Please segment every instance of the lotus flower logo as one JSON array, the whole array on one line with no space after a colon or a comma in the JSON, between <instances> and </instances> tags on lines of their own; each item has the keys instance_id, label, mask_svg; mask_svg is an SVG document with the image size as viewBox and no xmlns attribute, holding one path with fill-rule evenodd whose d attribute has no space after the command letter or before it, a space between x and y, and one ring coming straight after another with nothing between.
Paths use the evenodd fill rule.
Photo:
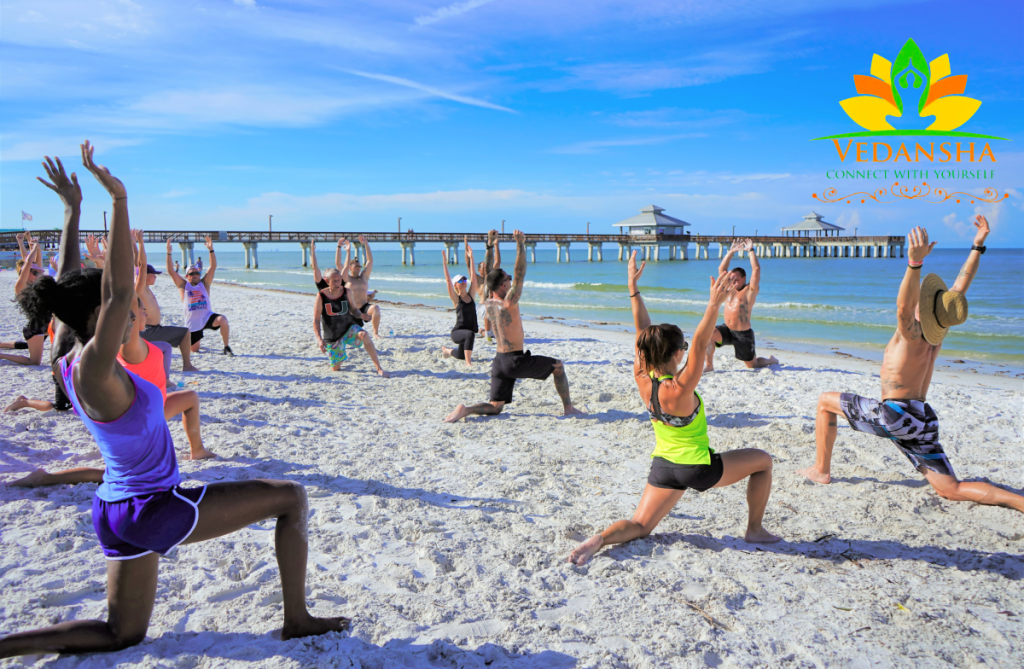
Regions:
<instances>
[{"instance_id":1,"label":"lotus flower logo","mask_svg":"<svg viewBox=\"0 0 1024 669\"><path fill-rule=\"evenodd\" d=\"M849 117L867 131L823 137L819 139L888 135L938 135L1001 139L993 136L955 131L974 115L982 104L979 100L964 95L968 75L952 75L948 53L928 62L913 39L908 39L893 63L876 53L872 58L870 76L854 75L854 83L858 96L842 100L840 104Z\"/></svg>"}]
</instances>

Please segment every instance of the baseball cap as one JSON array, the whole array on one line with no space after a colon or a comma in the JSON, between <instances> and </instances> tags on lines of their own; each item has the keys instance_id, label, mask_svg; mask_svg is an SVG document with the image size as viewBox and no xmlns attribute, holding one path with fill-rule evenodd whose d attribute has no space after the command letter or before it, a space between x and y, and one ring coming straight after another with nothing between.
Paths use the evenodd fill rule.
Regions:
<instances>
[{"instance_id":1,"label":"baseball cap","mask_svg":"<svg viewBox=\"0 0 1024 669\"><path fill-rule=\"evenodd\" d=\"M163 272L156 270L151 264L147 264L147 274L162 274Z\"/></svg>"}]
</instances>

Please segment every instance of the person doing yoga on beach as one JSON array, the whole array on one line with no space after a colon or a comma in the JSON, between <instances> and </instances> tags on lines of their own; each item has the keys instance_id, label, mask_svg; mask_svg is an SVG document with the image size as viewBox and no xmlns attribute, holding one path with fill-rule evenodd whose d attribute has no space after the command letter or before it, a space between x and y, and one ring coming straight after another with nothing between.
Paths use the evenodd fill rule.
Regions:
<instances>
[{"instance_id":1,"label":"person doing yoga on beach","mask_svg":"<svg viewBox=\"0 0 1024 669\"><path fill-rule=\"evenodd\" d=\"M720 306L736 292L733 280L726 272L710 282L710 297L705 313L693 336L692 353L684 360L684 353L688 348L682 331L673 324L652 325L638 286L645 264L637 268L635 250L628 261L628 286L637 335L633 373L641 398L649 408L656 441L650 473L641 500L631 520L620 520L580 544L568 557L568 561L578 565L585 564L601 547L647 537L690 488L699 493L714 487L726 487L749 477L747 488L748 519L745 540L751 543L772 543L781 540L763 528L762 521L771 490L773 463L770 455L761 449L739 449L718 454L710 447L705 403L696 389L703 373L702 351L710 340Z\"/></svg>"},{"instance_id":2,"label":"person doing yoga on beach","mask_svg":"<svg viewBox=\"0 0 1024 669\"><path fill-rule=\"evenodd\" d=\"M65 272L78 271L82 268L79 235L79 224L82 196L75 172L68 175L59 158L44 157L43 167L49 180L37 177L38 181L58 195L64 205L64 219L59 246L59 260L56 277L58 281ZM51 379L54 386L54 401L30 399L21 394L5 408L6 413L28 408L43 411L55 410L61 412L69 410L71 405L59 380L59 360L73 348L76 339L69 328L57 319L52 319L45 330L51 339L50 354Z\"/></svg>"},{"instance_id":3,"label":"person doing yoga on beach","mask_svg":"<svg viewBox=\"0 0 1024 669\"><path fill-rule=\"evenodd\" d=\"M485 302L487 298L486 276L490 271L501 268L501 261L500 246L497 242L497 230L490 230L486 246L485 260L480 262L476 268L470 267L471 275L475 275L477 283L477 298L480 302L479 315L483 322L483 326L479 330L479 335L486 335L488 343L493 340L493 330L486 314ZM463 237L467 256L471 254L471 248L468 242L468 237Z\"/></svg>"},{"instance_id":4,"label":"person doing yoga on beach","mask_svg":"<svg viewBox=\"0 0 1024 669\"><path fill-rule=\"evenodd\" d=\"M304 488L295 482L258 480L216 483L196 488L182 488L159 389L119 365L115 356L134 328L133 307L136 303L126 191L122 183L94 161L88 141L82 145L83 162L112 197L109 247L104 270L83 270L64 273L59 281L43 277L19 296L19 304L36 327L55 315L75 333L76 346L61 362L62 381L76 411L96 441L107 466L93 501L92 522L108 564L108 620L75 620L0 638L0 658L43 653L78 653L116 651L143 642L157 595L158 558L180 544L194 543L225 535L266 519L276 518L276 555L281 577L284 614L282 640L344 630L350 623L346 618L317 618L310 615L305 602L308 503Z\"/></svg>"},{"instance_id":5,"label":"person doing yoga on beach","mask_svg":"<svg viewBox=\"0 0 1024 669\"><path fill-rule=\"evenodd\" d=\"M525 235L517 229L513 234L517 245L514 280L501 269L493 270L486 276L489 296L485 306L489 318L494 328L497 350L491 366L491 378L490 401L468 407L461 403L446 417L445 422L456 422L470 415L495 415L501 412L505 404L512 402L516 379L536 379L543 380L553 375L555 387L563 403L564 416L579 415L584 413L573 406L570 398L569 385L562 361L544 356L533 356L530 351L523 351L525 338L519 305L525 279L526 269ZM488 247L488 257L493 250Z\"/></svg>"},{"instance_id":6,"label":"person doing yoga on beach","mask_svg":"<svg viewBox=\"0 0 1024 669\"><path fill-rule=\"evenodd\" d=\"M328 286L318 292L315 302L313 323L316 340L320 351L326 353L333 371L340 371L341 365L348 357L347 348L365 347L378 374L387 379L391 375L382 369L371 337L359 324L366 320L367 314L353 309L349 301L348 293L342 284L341 272L334 268L330 268L322 275Z\"/></svg>"},{"instance_id":7,"label":"person doing yoga on beach","mask_svg":"<svg viewBox=\"0 0 1024 669\"><path fill-rule=\"evenodd\" d=\"M188 268L184 280L171 266L171 239L166 240L167 256L167 272L179 290L182 299L185 322L190 332L190 342L191 352L198 352L206 329L219 330L223 341L223 355L234 356L229 343L230 326L226 317L213 311L209 293L217 266L217 262L211 237L206 235L205 244L210 254L210 266L205 275L201 273L200 265Z\"/></svg>"},{"instance_id":8,"label":"person doing yoga on beach","mask_svg":"<svg viewBox=\"0 0 1024 669\"><path fill-rule=\"evenodd\" d=\"M724 315L725 323L716 327L706 348L705 371L714 371L713 358L716 347L727 345L733 345L735 358L743 362L749 368L760 368L779 363L774 355L769 358L757 357L755 351L755 336L751 324L751 316L760 288L760 266L754 250L752 239L735 241L720 265L719 274L728 272L736 289L733 295L725 302ZM750 283L746 284L746 271L738 267L729 272L729 265L733 254L739 251L748 251L751 267Z\"/></svg>"},{"instance_id":9,"label":"person doing yoga on beach","mask_svg":"<svg viewBox=\"0 0 1024 669\"><path fill-rule=\"evenodd\" d=\"M472 279L462 275L457 275L453 278L449 275L447 251L442 251L445 280L448 293L456 312L456 322L451 334L451 340L459 346L456 350L442 346L442 354L444 358L453 357L465 361L468 368L472 366L471 360L478 325L476 307L472 295L478 289L476 274L473 270L473 257L472 250L467 243L466 250L467 268Z\"/></svg>"},{"instance_id":10,"label":"person doing yoga on beach","mask_svg":"<svg viewBox=\"0 0 1024 669\"><path fill-rule=\"evenodd\" d=\"M162 273L149 264L145 247L142 230L136 230L133 234L137 249L136 258L136 265L138 269L136 280L136 291L145 306L145 321L142 325L142 339L151 343L162 342L179 349L182 359L182 372L199 371L191 363L191 341L188 328L182 327L161 325L162 314L159 304L151 288L156 282L156 277ZM175 273L170 251L168 251L166 259L168 274Z\"/></svg>"},{"instance_id":11,"label":"person doing yoga on beach","mask_svg":"<svg viewBox=\"0 0 1024 669\"><path fill-rule=\"evenodd\" d=\"M34 366L42 364L43 349L47 335L47 325L40 329L27 326L22 328L23 340L5 341L0 343L0 349L23 350L28 352L28 356L4 353L0 353L0 360L4 360L21 365ZM18 276L14 286L14 292L16 297L27 287L46 274L44 269L32 260L37 256L38 247L37 243L32 243L26 259L20 260L16 263L16 269Z\"/></svg>"},{"instance_id":12,"label":"person doing yoga on beach","mask_svg":"<svg viewBox=\"0 0 1024 669\"><path fill-rule=\"evenodd\" d=\"M197 460L217 457L205 447L201 438L200 413L200 398L195 390L182 390L170 392L166 390L166 369L165 356L170 353L141 338L140 334L145 327L146 317L144 302L138 297L136 320L128 341L121 346L117 360L125 369L157 387L163 396L164 414L167 421L180 414L190 449L189 459ZM91 483L102 483L104 469L84 467L57 472L51 474L39 468L23 478L12 481L7 485L25 487L37 487L66 484Z\"/></svg>"},{"instance_id":13,"label":"person doing yoga on beach","mask_svg":"<svg viewBox=\"0 0 1024 669\"><path fill-rule=\"evenodd\" d=\"M353 258L349 261L350 243L346 240L342 241L346 251L345 263L341 267L341 276L352 307L356 311L360 312L366 317L359 320L358 325L365 326L367 321L371 322L374 337L380 337L379 330L381 314L380 305L368 303L374 292L368 292L368 282L373 269L373 258L372 251L365 237L361 235L357 238L365 251L367 262L364 268L361 265L357 248Z\"/></svg>"},{"instance_id":14,"label":"person doing yoga on beach","mask_svg":"<svg viewBox=\"0 0 1024 669\"><path fill-rule=\"evenodd\" d=\"M972 248L951 289L935 273L920 279L922 265L936 243L930 242L925 228L915 227L907 237L908 263L897 297L897 327L885 350L880 372L881 401L849 393L827 392L820 395L817 406L815 432L817 453L815 464L797 472L815 482L825 484L831 483L831 460L838 427L837 416L843 416L854 430L889 439L909 460L941 497L953 501L971 501L979 504L1003 506L1024 512L1024 497L982 481L967 482L958 480L939 440L939 423L936 413L926 400L937 357L949 328L964 323L968 316L967 291L977 273L990 229L985 217L978 214L973 222L977 229Z\"/></svg>"}]
</instances>

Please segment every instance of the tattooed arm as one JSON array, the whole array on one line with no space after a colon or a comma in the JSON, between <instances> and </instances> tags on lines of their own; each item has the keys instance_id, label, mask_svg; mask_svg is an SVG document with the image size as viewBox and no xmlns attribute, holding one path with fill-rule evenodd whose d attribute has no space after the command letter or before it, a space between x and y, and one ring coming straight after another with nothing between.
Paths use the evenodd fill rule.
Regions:
<instances>
[{"instance_id":1,"label":"tattooed arm","mask_svg":"<svg viewBox=\"0 0 1024 669\"><path fill-rule=\"evenodd\" d=\"M962 293L966 293L979 267L981 253L971 249L967 260L962 267L958 276L951 290ZM977 231L973 244L977 246L983 246L986 239L990 231L988 222L985 217L981 215L976 215L974 223Z\"/></svg>"},{"instance_id":2,"label":"tattooed arm","mask_svg":"<svg viewBox=\"0 0 1024 669\"><path fill-rule=\"evenodd\" d=\"M512 306L517 305L522 294L526 271L526 267L527 261L525 247L525 235L517 229L513 234L517 247L517 252L512 285L505 299L506 306Z\"/></svg>"},{"instance_id":3,"label":"tattooed arm","mask_svg":"<svg viewBox=\"0 0 1024 669\"><path fill-rule=\"evenodd\" d=\"M718 272L719 275L729 271L729 267L733 254L740 250L741 250L743 242L740 240L735 240L720 264Z\"/></svg>"},{"instance_id":4,"label":"tattooed arm","mask_svg":"<svg viewBox=\"0 0 1024 669\"><path fill-rule=\"evenodd\" d=\"M915 313L919 303L920 295L921 269L913 269L908 266L901 284L897 300L897 330L904 339L911 340L919 340L922 336L920 323ZM936 242L929 244L927 231L923 228L915 227L908 236L908 256L909 262L921 262L930 253Z\"/></svg>"}]
</instances>

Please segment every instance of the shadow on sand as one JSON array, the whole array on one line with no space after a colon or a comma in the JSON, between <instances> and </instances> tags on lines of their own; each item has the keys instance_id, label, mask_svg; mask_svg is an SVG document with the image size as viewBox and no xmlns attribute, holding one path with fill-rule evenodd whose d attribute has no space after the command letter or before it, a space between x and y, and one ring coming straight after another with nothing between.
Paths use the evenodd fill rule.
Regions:
<instances>
[{"instance_id":1,"label":"shadow on sand","mask_svg":"<svg viewBox=\"0 0 1024 669\"><path fill-rule=\"evenodd\" d=\"M435 630L424 629L421 637L392 639L379 646L350 636L346 633L332 633L319 637L281 641L278 630L261 634L213 631L176 633L168 632L134 647L108 655L111 661L126 666L148 664L174 658L181 660L188 658L190 665L204 657L217 658L213 664L221 665L230 662L242 662L259 666L283 665L308 667L317 666L396 667L490 667L496 669L570 669L577 666L578 660L568 655L548 649L534 654L521 654L492 643L485 643L472 650L454 645L450 640L457 639L470 646L460 628L470 625L439 625ZM355 615L354 624L358 625L358 611L317 611L321 615ZM327 658L339 659L342 664L324 663ZM445 629L452 629L455 633L445 633Z\"/></svg>"},{"instance_id":2,"label":"shadow on sand","mask_svg":"<svg viewBox=\"0 0 1024 669\"><path fill-rule=\"evenodd\" d=\"M838 536L826 535L814 541L784 541L774 544L751 544L734 537L715 538L702 535L671 532L652 536L637 547L631 549L628 544L616 546L608 550L607 555L616 561L652 555L655 545L668 546L683 543L697 549L718 552L733 550L748 553L771 553L779 555L824 560L837 564L851 563L859 567L874 561L918 562L956 568L961 571L986 571L1011 580L1024 580L1024 557L1006 553L989 553L984 551L927 545L923 546L911 546L892 540L844 539Z\"/></svg>"}]
</instances>

